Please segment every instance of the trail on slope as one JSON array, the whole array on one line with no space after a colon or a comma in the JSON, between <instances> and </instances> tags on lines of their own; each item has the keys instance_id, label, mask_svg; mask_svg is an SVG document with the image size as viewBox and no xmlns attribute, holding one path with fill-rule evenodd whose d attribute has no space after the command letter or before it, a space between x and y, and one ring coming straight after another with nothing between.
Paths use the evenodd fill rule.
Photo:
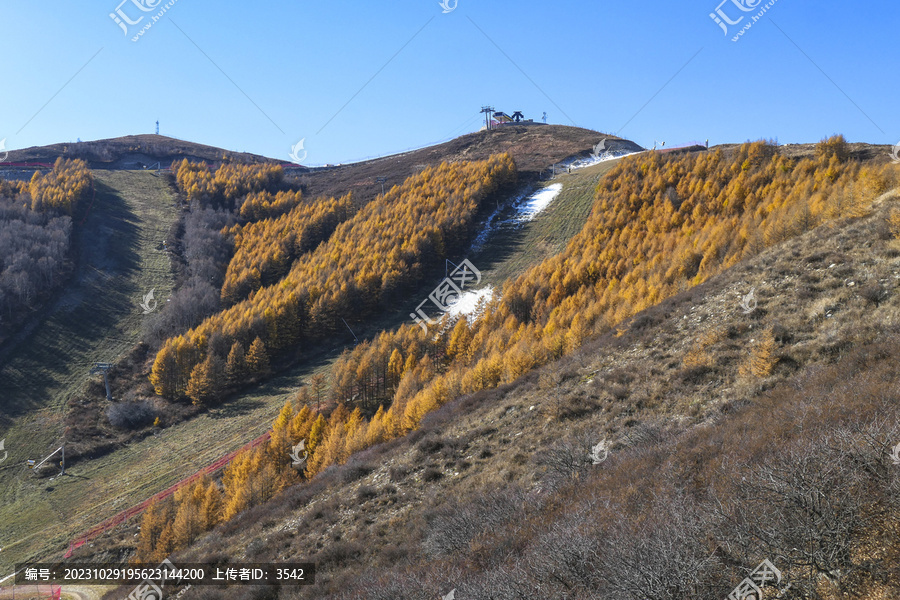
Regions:
<instances>
[{"instance_id":1,"label":"trail on slope","mask_svg":"<svg viewBox=\"0 0 900 600\"><path fill-rule=\"evenodd\" d=\"M600 179L618 163L618 159L611 159L555 176L544 188L527 190L513 201L514 209L510 215L498 210L489 220L488 226L478 234L468 257L484 276L480 286L493 285L497 294L505 280L519 275L530 267L562 251L567 243L583 226L592 207L596 186ZM481 290L473 290L471 294L478 294Z\"/></svg>"},{"instance_id":2,"label":"trail on slope","mask_svg":"<svg viewBox=\"0 0 900 600\"><path fill-rule=\"evenodd\" d=\"M90 212L77 234L75 279L48 311L46 317L10 355L0 369L3 411L13 424L3 433L9 456L0 469L0 572L11 570L12 563L32 557L61 538L64 529L87 503L97 501L98 483L77 474L52 481L35 478L24 466L25 459L41 459L56 448L62 439L67 400L81 389L94 362L116 362L139 340L143 316L138 304L141 296L152 288L164 298L173 286L168 257L157 247L179 215L167 182L147 172L94 172L96 196Z\"/></svg>"},{"instance_id":3,"label":"trail on slope","mask_svg":"<svg viewBox=\"0 0 900 600\"><path fill-rule=\"evenodd\" d=\"M49 372L33 376L49 378L40 393L28 393L26 368L37 360L14 358L15 371L0 373L0 384L17 381L26 394L16 431L9 434L6 447L11 457L0 469L0 573L12 572L14 564L38 558L60 558L70 543L100 524L190 476L267 432L286 398L295 391L298 379L337 356L313 360L190 420L168 428L97 459L81 462L67 470L67 476L52 481L33 478L22 465L26 458L45 457L61 437L66 398L81 388L94 361L113 362L138 342L143 315L138 303L146 292L155 287L157 299L163 303L172 288L168 259L159 245L178 214L165 180L144 172L111 171L95 174L100 192L86 226L88 243L83 247L77 282L29 343L26 354L55 355L54 343L65 347Z\"/></svg>"}]
</instances>

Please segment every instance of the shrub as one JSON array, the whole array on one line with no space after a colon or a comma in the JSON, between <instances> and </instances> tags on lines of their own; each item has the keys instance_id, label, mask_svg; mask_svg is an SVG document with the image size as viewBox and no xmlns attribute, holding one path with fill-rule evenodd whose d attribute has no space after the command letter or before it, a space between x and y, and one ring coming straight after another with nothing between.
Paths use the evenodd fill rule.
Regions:
<instances>
[{"instance_id":1,"label":"shrub","mask_svg":"<svg viewBox=\"0 0 900 600\"><path fill-rule=\"evenodd\" d=\"M342 478L345 484L361 479L375 470L374 466L370 464L350 464L352 465L347 465L343 471Z\"/></svg>"},{"instance_id":2,"label":"shrub","mask_svg":"<svg viewBox=\"0 0 900 600\"><path fill-rule=\"evenodd\" d=\"M136 402L128 402L116 403L109 406L106 411L106 415L111 425L114 427L122 429L137 429L153 423L159 416L158 412L154 406L148 401L138 401Z\"/></svg>"},{"instance_id":3,"label":"shrub","mask_svg":"<svg viewBox=\"0 0 900 600\"><path fill-rule=\"evenodd\" d=\"M378 493L376 489L370 486L362 486L358 491L357 495L359 502L364 502L373 499L377 497Z\"/></svg>"},{"instance_id":4,"label":"shrub","mask_svg":"<svg viewBox=\"0 0 900 600\"><path fill-rule=\"evenodd\" d=\"M706 375L714 371L712 367L706 364L698 364L696 365L688 366L682 369L678 372L678 376L683 383L696 385L702 382Z\"/></svg>"},{"instance_id":5,"label":"shrub","mask_svg":"<svg viewBox=\"0 0 900 600\"><path fill-rule=\"evenodd\" d=\"M404 465L397 466L391 467L389 471L390 475L390 481L394 482L398 482L404 480L408 476L410 472L409 468Z\"/></svg>"},{"instance_id":6,"label":"shrub","mask_svg":"<svg viewBox=\"0 0 900 600\"><path fill-rule=\"evenodd\" d=\"M563 482L573 478L584 478L593 464L591 453L593 447L602 438L591 431L582 431L570 435L556 443L536 459L537 464L546 466L549 486L554 489Z\"/></svg>"},{"instance_id":7,"label":"shrub","mask_svg":"<svg viewBox=\"0 0 900 600\"><path fill-rule=\"evenodd\" d=\"M445 445L446 441L437 434L433 432L424 437L418 445L418 448L423 455L431 455L441 450Z\"/></svg>"},{"instance_id":8,"label":"shrub","mask_svg":"<svg viewBox=\"0 0 900 600\"><path fill-rule=\"evenodd\" d=\"M883 286L878 282L873 282L868 284L861 286L858 291L859 296L868 302L873 304L877 307L885 298L887 294Z\"/></svg>"},{"instance_id":9,"label":"shrub","mask_svg":"<svg viewBox=\"0 0 900 600\"><path fill-rule=\"evenodd\" d=\"M339 541L331 544L317 554L315 560L318 568L324 570L331 566L341 566L357 559L362 555L363 549L360 545L352 542L347 542Z\"/></svg>"},{"instance_id":10,"label":"shrub","mask_svg":"<svg viewBox=\"0 0 900 600\"><path fill-rule=\"evenodd\" d=\"M436 481L442 478L444 476L440 470L433 467L427 467L423 472L422 477L423 481L430 482Z\"/></svg>"},{"instance_id":11,"label":"shrub","mask_svg":"<svg viewBox=\"0 0 900 600\"><path fill-rule=\"evenodd\" d=\"M570 420L577 419L600 409L601 404L595 395L589 396L582 390L578 390L573 393L566 395L561 402L559 416L560 420ZM627 388L622 387L626 392L627 398Z\"/></svg>"},{"instance_id":12,"label":"shrub","mask_svg":"<svg viewBox=\"0 0 900 600\"><path fill-rule=\"evenodd\" d=\"M432 556L451 555L468 547L472 541L481 536L490 536L517 516L522 516L522 510L526 498L523 491L515 486L485 494L475 494L467 498L455 499L432 512L426 513L427 531L423 545L426 552Z\"/></svg>"}]
</instances>

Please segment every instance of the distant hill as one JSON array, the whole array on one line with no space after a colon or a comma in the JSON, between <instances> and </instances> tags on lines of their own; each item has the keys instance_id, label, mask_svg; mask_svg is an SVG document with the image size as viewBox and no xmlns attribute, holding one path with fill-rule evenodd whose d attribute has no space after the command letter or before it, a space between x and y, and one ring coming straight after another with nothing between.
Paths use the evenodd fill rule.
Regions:
<instances>
[{"instance_id":1,"label":"distant hill","mask_svg":"<svg viewBox=\"0 0 900 600\"><path fill-rule=\"evenodd\" d=\"M309 167L290 164L286 161L249 153L236 152L159 135L149 134L73 143L62 143L10 151L6 164L0 165L7 172L24 163L53 163L58 157L83 159L94 169L131 170L170 166L173 161L185 159L216 164L224 161L247 163L282 163L289 177L298 180L307 196L338 196L352 191L362 203L369 200L382 189L375 178L387 177L386 187L401 183L406 177L427 165L434 165L444 161L479 160L500 152L509 152L516 161L521 178L527 181L537 179L542 171L565 159L587 157L600 140L607 139L606 149L627 152L644 150L634 142L588 129L558 125L542 126L507 126L496 130L471 133L441 144L361 162L323 167ZM33 169L20 168L19 178L29 177Z\"/></svg>"},{"instance_id":2,"label":"distant hill","mask_svg":"<svg viewBox=\"0 0 900 600\"><path fill-rule=\"evenodd\" d=\"M8 163L52 163L59 157L84 159L93 169L112 169L133 170L153 167L159 162L164 169L175 160L186 159L218 163L224 160L247 163L268 162L279 162L263 156L247 153L229 151L214 147L154 134L145 134L108 139L70 143L62 143L9 151Z\"/></svg>"}]
</instances>

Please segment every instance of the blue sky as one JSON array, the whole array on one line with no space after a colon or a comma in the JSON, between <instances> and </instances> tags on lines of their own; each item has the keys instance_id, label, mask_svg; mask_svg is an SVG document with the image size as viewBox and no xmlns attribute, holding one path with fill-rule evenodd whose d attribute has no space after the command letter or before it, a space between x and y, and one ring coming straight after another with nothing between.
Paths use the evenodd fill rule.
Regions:
<instances>
[{"instance_id":1,"label":"blue sky","mask_svg":"<svg viewBox=\"0 0 900 600\"><path fill-rule=\"evenodd\" d=\"M849 2L778 0L736 43L730 39L769 0L727 0L720 9L732 20L745 16L726 36L709 16L721 0L617 2L459 0L455 9L445 15L437 0L251 2L179 0L136 42L130 40L169 0L27 0L5 0L0 7L0 34L5 52L0 68L0 134L8 149L153 132L158 118L162 135L289 160L290 147L303 138L308 164L347 162L430 144L479 129L482 104L539 119L545 110L551 123L572 124L623 136L646 146L708 140L713 144L774 137L782 143L813 141L840 132L850 140L894 145L900 138L900 80L896 76L899 4L885 0L865 3L865 9ZM126 35L109 15L118 8L130 19L145 18ZM760 6L751 12L739 11L734 2ZM133 4L143 2L157 9L144 13Z\"/></svg>"}]
</instances>

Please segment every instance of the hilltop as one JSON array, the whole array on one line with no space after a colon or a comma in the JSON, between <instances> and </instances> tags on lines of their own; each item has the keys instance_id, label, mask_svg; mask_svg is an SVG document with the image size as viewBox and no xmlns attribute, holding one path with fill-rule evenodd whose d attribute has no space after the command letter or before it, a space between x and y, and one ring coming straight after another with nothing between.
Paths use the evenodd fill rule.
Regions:
<instances>
[{"instance_id":1,"label":"hilltop","mask_svg":"<svg viewBox=\"0 0 900 600\"><path fill-rule=\"evenodd\" d=\"M158 162L162 168L168 168L174 160L184 159L209 162L217 164L224 161L247 163L277 162L263 156L248 153L234 152L206 145L155 134L139 134L107 139L54 144L9 151L8 163L37 163L52 164L57 158L82 159L93 169L136 170L156 168Z\"/></svg>"},{"instance_id":2,"label":"hilltop","mask_svg":"<svg viewBox=\"0 0 900 600\"><path fill-rule=\"evenodd\" d=\"M375 178L383 176L387 178L386 188L398 184L426 166L433 166L445 161L482 160L496 153L508 152L516 163L521 181L537 181L550 166L561 161L589 156L595 145L603 139L609 140L609 148L624 152L636 152L644 149L631 141L587 129L560 125L541 126L505 126L498 129L467 134L450 141L430 147L351 164L316 169L297 178L307 194L313 196L326 196L339 195L351 191L365 201L381 192Z\"/></svg>"},{"instance_id":3,"label":"hilltop","mask_svg":"<svg viewBox=\"0 0 900 600\"><path fill-rule=\"evenodd\" d=\"M432 166L445 161L482 160L495 153L510 152L525 180L536 179L553 164L563 160L586 157L601 139L609 139L609 148L624 152L641 151L641 147L628 140L586 129L559 125L542 126L506 126L498 129L467 134L441 144L355 163L312 168L293 164L281 159L233 151L154 134L133 135L101 140L56 144L10 151L7 162L16 165L20 163L52 164L57 158L82 159L93 169L116 170L139 170L160 167L167 170L174 161L189 160L217 165L225 162L282 164L289 178L298 182L308 196L338 196L351 191L365 202L381 190L375 178L386 177L386 186L395 185L426 166ZM0 164L1 170L19 170L6 165Z\"/></svg>"}]
</instances>

